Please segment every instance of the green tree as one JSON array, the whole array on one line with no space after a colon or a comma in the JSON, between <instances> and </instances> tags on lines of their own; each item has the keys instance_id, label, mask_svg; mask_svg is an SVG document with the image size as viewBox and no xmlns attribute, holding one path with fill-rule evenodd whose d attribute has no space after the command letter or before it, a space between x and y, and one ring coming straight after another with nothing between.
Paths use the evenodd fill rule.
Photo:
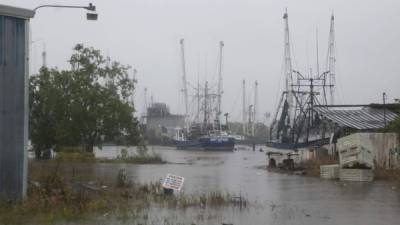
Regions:
<instances>
[{"instance_id":1,"label":"green tree","mask_svg":"<svg viewBox=\"0 0 400 225\"><path fill-rule=\"evenodd\" d=\"M400 136L400 116L397 116L397 118L389 123L385 129L384 127L384 131L387 132L394 132L399 134Z\"/></svg>"},{"instance_id":2,"label":"green tree","mask_svg":"<svg viewBox=\"0 0 400 225\"><path fill-rule=\"evenodd\" d=\"M72 69L61 71L54 69L42 68L39 74L30 78L30 138L34 148L38 154L42 151L51 148L58 149L64 146L78 146L89 152L93 151L93 146L100 142L103 136L107 140L112 141L123 140L126 145L138 145L141 141L141 136L138 129L138 120L132 115L135 111L133 101L130 100L134 90L135 81L127 76L129 67L104 58L98 50L78 44L74 47L74 52L69 61Z\"/></svg>"}]
</instances>

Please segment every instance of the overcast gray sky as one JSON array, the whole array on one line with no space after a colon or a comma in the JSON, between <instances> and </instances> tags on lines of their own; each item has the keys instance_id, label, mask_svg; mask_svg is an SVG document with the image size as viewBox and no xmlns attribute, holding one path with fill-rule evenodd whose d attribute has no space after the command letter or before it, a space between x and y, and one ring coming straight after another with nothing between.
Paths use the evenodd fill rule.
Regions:
<instances>
[{"instance_id":1,"label":"overcast gray sky","mask_svg":"<svg viewBox=\"0 0 400 225\"><path fill-rule=\"evenodd\" d=\"M329 21L331 12L335 13L337 54L337 104L361 104L381 101L381 95L385 90L390 100L400 97L400 30L400 1L396 0L243 0L95 0L89 1L67 0L3 0L2 3L26 8L33 8L42 4L55 3L85 5L92 1L97 7L100 19L96 22L85 20L85 13L79 10L61 9L41 9L31 22L33 46L32 69L37 70L41 63L40 51L45 41L48 57L48 67L68 68L66 62L72 51L72 47L78 42L100 49L114 59L137 68L138 72L137 109L142 112L144 86L148 88L155 100L168 103L173 112L183 112L182 102L179 94L181 70L180 63L179 38L185 38L187 61L188 81L196 84L198 75L201 81L215 77L219 40L225 41L224 56L224 81L223 112L230 112L234 120L240 120L241 104L240 90L242 79L246 79L248 91L252 89L255 80L259 81L259 112L274 112L278 94L283 86L282 68L283 58L283 26L282 15L286 7L288 8L291 37L296 62L294 68L303 71L308 67L315 65L315 31L318 27L321 68L324 65L328 43Z\"/></svg>"}]
</instances>

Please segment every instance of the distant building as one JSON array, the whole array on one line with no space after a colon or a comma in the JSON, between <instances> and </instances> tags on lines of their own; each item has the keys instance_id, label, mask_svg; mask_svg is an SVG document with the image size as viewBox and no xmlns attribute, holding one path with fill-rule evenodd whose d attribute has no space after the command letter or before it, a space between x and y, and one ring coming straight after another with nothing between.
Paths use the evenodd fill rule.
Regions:
<instances>
[{"instance_id":1,"label":"distant building","mask_svg":"<svg viewBox=\"0 0 400 225\"><path fill-rule=\"evenodd\" d=\"M175 134L176 128L180 127L180 128L184 127L185 123L184 117L183 115L171 114L168 106L164 103L154 103L149 107L147 108L146 123L146 136L149 141L155 143L162 143L170 141Z\"/></svg>"}]
</instances>

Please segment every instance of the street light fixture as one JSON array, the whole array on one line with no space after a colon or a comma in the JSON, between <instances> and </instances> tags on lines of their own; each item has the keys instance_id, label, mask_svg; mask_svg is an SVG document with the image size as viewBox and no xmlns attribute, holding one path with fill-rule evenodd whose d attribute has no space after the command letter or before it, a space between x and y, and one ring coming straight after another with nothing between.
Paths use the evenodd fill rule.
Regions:
<instances>
[{"instance_id":1,"label":"street light fixture","mask_svg":"<svg viewBox=\"0 0 400 225\"><path fill-rule=\"evenodd\" d=\"M87 20L96 20L98 19L98 15L96 11L96 6L95 6L91 3L90 2L88 6L79 6L61 5L41 5L33 9L34 12L36 13L37 10L41 8L49 7L54 8L80 8L85 9L88 11L86 15Z\"/></svg>"}]
</instances>

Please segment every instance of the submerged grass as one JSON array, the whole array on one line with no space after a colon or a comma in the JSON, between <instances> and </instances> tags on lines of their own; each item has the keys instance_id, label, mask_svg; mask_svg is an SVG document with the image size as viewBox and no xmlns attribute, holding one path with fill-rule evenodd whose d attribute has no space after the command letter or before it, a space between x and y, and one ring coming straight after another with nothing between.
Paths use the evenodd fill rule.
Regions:
<instances>
[{"instance_id":1,"label":"submerged grass","mask_svg":"<svg viewBox=\"0 0 400 225\"><path fill-rule=\"evenodd\" d=\"M375 179L381 180L385 180L395 182L399 187L400 185L400 169L386 169L378 167L376 167L374 171L374 175Z\"/></svg>"},{"instance_id":2,"label":"submerged grass","mask_svg":"<svg viewBox=\"0 0 400 225\"><path fill-rule=\"evenodd\" d=\"M135 155L124 157L119 157L110 159L106 158L104 158L96 159L96 162L111 163L123 163L142 164L162 164L166 162L162 159L161 155L154 153L155 154Z\"/></svg>"},{"instance_id":3,"label":"submerged grass","mask_svg":"<svg viewBox=\"0 0 400 225\"><path fill-rule=\"evenodd\" d=\"M115 218L123 220L127 218L133 221L137 218L143 219L143 215L145 215L150 208L158 207L177 210L183 210L191 207L206 208L231 207L240 206L241 207L247 207L248 203L245 199L241 197L240 202L235 199L233 194L219 191L207 193L188 195L182 193L174 195L164 195L160 182L142 184L130 181L121 184L119 176L113 179L108 179L96 177L82 177L76 176L62 169L62 163L49 163L51 164L30 165L28 196L26 200L17 202L9 202L4 200L0 200L0 224L54 224L59 221L69 221L76 222L91 218L96 215L113 215Z\"/></svg>"},{"instance_id":4,"label":"submerged grass","mask_svg":"<svg viewBox=\"0 0 400 225\"><path fill-rule=\"evenodd\" d=\"M131 155L123 154L120 155L115 158L95 158L94 153L78 152L58 152L55 159L58 161L67 162L93 163L97 162L104 163L120 163L143 164L161 164L165 163L160 154L156 153L143 153Z\"/></svg>"}]
</instances>

